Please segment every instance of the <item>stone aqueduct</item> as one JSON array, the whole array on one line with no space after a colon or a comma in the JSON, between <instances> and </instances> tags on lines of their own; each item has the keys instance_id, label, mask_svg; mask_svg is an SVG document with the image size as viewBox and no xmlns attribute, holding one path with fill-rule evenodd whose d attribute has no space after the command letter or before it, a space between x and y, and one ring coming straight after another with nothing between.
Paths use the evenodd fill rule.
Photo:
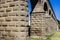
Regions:
<instances>
[{"instance_id":1,"label":"stone aqueduct","mask_svg":"<svg viewBox=\"0 0 60 40\"><path fill-rule=\"evenodd\" d=\"M48 34L49 35L55 32L55 31L57 31L58 28L58 24L56 19L56 17L53 10L52 10L52 8L50 4L49 1L46 0L34 0L34 3L33 3L33 1L31 0L31 2L33 3L32 6L33 7L32 13L30 18L31 18L30 23L31 25L30 25L31 27L28 26L28 3L27 2L29 2L27 0L0 0L0 40L29 40L29 35L28 34L29 32L28 31L30 27L30 32L31 32L30 34L31 34L30 36L34 38L39 38L40 36L41 38L45 38L45 37ZM35 3L35 4L34 4Z\"/></svg>"},{"instance_id":2,"label":"stone aqueduct","mask_svg":"<svg viewBox=\"0 0 60 40\"><path fill-rule=\"evenodd\" d=\"M58 29L58 23L55 15L51 5L49 1L50 0L35 0L34 1L31 0L32 2L32 8L33 6L31 17L30 16L31 20L30 18L31 22L30 20L31 28L31 37L36 38L45 38L47 36L45 35L50 35L57 31ZM36 5L35 6L34 2L35 1Z\"/></svg>"}]
</instances>

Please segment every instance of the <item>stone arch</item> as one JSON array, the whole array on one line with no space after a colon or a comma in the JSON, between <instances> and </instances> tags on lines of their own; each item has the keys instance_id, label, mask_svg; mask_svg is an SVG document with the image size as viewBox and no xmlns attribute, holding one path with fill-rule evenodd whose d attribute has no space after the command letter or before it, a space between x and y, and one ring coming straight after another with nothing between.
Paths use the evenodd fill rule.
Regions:
<instances>
[{"instance_id":1,"label":"stone arch","mask_svg":"<svg viewBox=\"0 0 60 40\"><path fill-rule=\"evenodd\" d=\"M54 18L54 15L52 13L52 18Z\"/></svg>"},{"instance_id":2,"label":"stone arch","mask_svg":"<svg viewBox=\"0 0 60 40\"><path fill-rule=\"evenodd\" d=\"M41 3L41 0L38 0L38 3Z\"/></svg>"},{"instance_id":3,"label":"stone arch","mask_svg":"<svg viewBox=\"0 0 60 40\"><path fill-rule=\"evenodd\" d=\"M46 1L44 4L43 10L44 8L44 11L48 11L48 7Z\"/></svg>"}]
</instances>

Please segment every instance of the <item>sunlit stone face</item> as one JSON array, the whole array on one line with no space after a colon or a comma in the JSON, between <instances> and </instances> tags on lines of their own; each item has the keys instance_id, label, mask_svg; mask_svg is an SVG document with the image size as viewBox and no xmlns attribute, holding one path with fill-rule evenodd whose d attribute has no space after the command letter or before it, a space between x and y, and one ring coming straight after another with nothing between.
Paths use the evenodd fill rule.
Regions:
<instances>
[{"instance_id":1,"label":"sunlit stone face","mask_svg":"<svg viewBox=\"0 0 60 40\"><path fill-rule=\"evenodd\" d=\"M27 40L28 38L27 39L28 35L28 26L27 28L28 22L28 15L27 17L28 13L28 7L27 0L0 0L0 40Z\"/></svg>"},{"instance_id":2,"label":"sunlit stone face","mask_svg":"<svg viewBox=\"0 0 60 40\"><path fill-rule=\"evenodd\" d=\"M30 16L31 20L31 23L30 21L31 27L31 37L36 38L46 38L46 35L50 35L57 31L58 24L55 16L53 11L52 10L52 9L48 1L44 0L41 0L41 4L40 2L39 4L40 0L38 0L38 1L31 14L31 18Z\"/></svg>"}]
</instances>

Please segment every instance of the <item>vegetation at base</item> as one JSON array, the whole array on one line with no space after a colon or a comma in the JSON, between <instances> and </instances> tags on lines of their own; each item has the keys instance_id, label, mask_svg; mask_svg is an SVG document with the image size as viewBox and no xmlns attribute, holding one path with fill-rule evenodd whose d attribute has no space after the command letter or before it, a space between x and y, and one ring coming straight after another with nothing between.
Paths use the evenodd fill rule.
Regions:
<instances>
[{"instance_id":1,"label":"vegetation at base","mask_svg":"<svg viewBox=\"0 0 60 40\"><path fill-rule=\"evenodd\" d=\"M40 40L37 38L31 38L31 37L28 39L33 40Z\"/></svg>"},{"instance_id":2,"label":"vegetation at base","mask_svg":"<svg viewBox=\"0 0 60 40\"><path fill-rule=\"evenodd\" d=\"M60 28L60 20L57 20L59 25L59 30Z\"/></svg>"},{"instance_id":3,"label":"vegetation at base","mask_svg":"<svg viewBox=\"0 0 60 40\"><path fill-rule=\"evenodd\" d=\"M42 39L40 38L41 39L35 38L31 38L30 36L30 40L51 40L51 38L54 34L50 35L46 35L47 38L46 39Z\"/></svg>"},{"instance_id":4,"label":"vegetation at base","mask_svg":"<svg viewBox=\"0 0 60 40\"><path fill-rule=\"evenodd\" d=\"M51 37L55 34L53 34L45 36L48 37L44 40L51 40Z\"/></svg>"},{"instance_id":5,"label":"vegetation at base","mask_svg":"<svg viewBox=\"0 0 60 40\"><path fill-rule=\"evenodd\" d=\"M58 31L52 34L53 35L49 35L45 36L48 38L44 39L32 38L30 36L30 40L60 40L60 30L58 30Z\"/></svg>"}]
</instances>

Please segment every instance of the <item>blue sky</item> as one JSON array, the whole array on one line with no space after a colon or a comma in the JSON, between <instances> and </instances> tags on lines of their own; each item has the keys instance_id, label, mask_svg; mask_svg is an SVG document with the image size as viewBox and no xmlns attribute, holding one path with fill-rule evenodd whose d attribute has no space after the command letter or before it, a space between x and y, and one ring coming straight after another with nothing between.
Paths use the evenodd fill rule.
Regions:
<instances>
[{"instance_id":1,"label":"blue sky","mask_svg":"<svg viewBox=\"0 0 60 40\"><path fill-rule=\"evenodd\" d=\"M52 6L54 11L57 18L58 19L60 20L60 0L50 0L50 2ZM28 0L28 2L29 12L28 13L32 12L31 11L31 5L30 0Z\"/></svg>"},{"instance_id":2,"label":"blue sky","mask_svg":"<svg viewBox=\"0 0 60 40\"><path fill-rule=\"evenodd\" d=\"M58 19L60 20L60 0L50 0L52 6L57 18Z\"/></svg>"},{"instance_id":3,"label":"blue sky","mask_svg":"<svg viewBox=\"0 0 60 40\"><path fill-rule=\"evenodd\" d=\"M29 12L28 13L32 12L31 11L31 7L32 9L31 5L30 0L28 0L28 4Z\"/></svg>"}]
</instances>

